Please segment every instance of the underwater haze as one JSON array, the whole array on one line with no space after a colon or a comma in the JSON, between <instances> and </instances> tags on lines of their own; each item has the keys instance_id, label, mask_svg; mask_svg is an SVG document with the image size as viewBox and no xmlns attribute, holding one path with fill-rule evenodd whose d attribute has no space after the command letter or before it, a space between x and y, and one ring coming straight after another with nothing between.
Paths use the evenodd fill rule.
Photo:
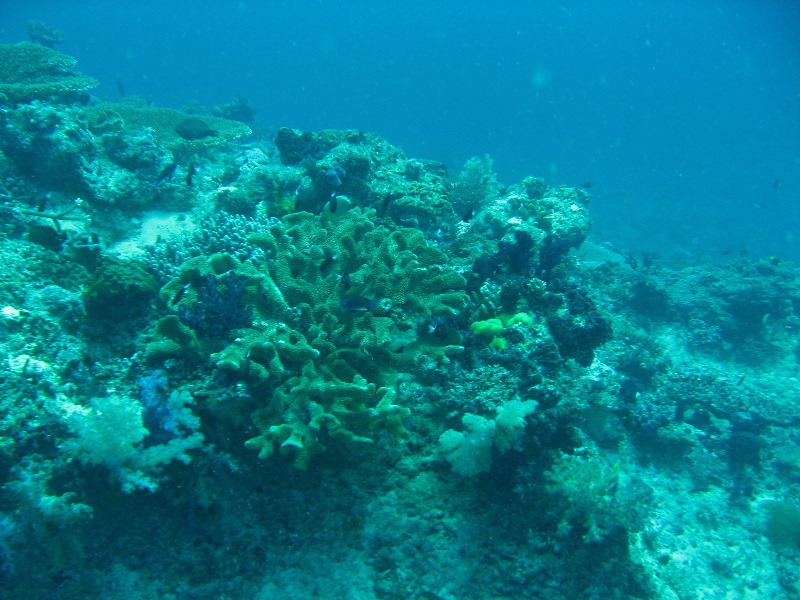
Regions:
<instances>
[{"instance_id":1,"label":"underwater haze","mask_svg":"<svg viewBox=\"0 0 800 600\"><path fill-rule=\"evenodd\" d=\"M689 255L750 254L800 259L800 45L800 4L791 0L693 0L577 2L346 1L132 2L54 0L4 3L0 42L19 41L26 21L38 18L62 29L66 42L58 49L77 58L80 69L102 82L96 93L113 99L120 81L127 94L145 96L157 105L179 108L193 99L212 106L241 93L255 105L259 128L352 128L375 132L413 156L442 161L456 172L469 157L490 154L501 181L507 183L532 173L568 185L591 184L595 233L630 250Z\"/></svg>"},{"instance_id":2,"label":"underwater haze","mask_svg":"<svg viewBox=\"0 0 800 600\"><path fill-rule=\"evenodd\" d=\"M800 79L800 1L406 2L0 1L0 600L800 600Z\"/></svg>"}]
</instances>

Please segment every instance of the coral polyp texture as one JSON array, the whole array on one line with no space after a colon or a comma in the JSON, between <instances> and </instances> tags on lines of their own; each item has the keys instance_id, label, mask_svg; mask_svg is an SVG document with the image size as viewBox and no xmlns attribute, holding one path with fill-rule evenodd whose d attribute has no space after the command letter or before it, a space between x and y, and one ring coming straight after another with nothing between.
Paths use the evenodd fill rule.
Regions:
<instances>
[{"instance_id":1,"label":"coral polyp texture","mask_svg":"<svg viewBox=\"0 0 800 600\"><path fill-rule=\"evenodd\" d=\"M311 456L325 449L320 437L363 443L370 441L371 431L387 428L397 436L404 432L401 419L409 410L394 403L397 375L435 369L450 362L450 357L463 351L458 333L438 339L424 334L437 319L457 320L467 304L466 279L449 267L445 253L428 245L420 231L407 228L389 228L375 222L375 211L355 208L335 219L303 212L287 215L264 231L250 236L250 242L263 251L263 259L242 263L226 253L192 259L184 264L179 275L161 289L165 303L181 295L173 306L198 339L197 346L208 350L212 364L270 386L254 418L261 435L247 442L263 457L271 454L275 445L284 453L293 453L296 465L306 467ZM207 331L200 316L187 316L206 310L216 322L241 313L245 304L253 310L236 328L234 341ZM236 277L242 292L234 299L229 286L220 295L217 308L201 302L205 286L222 286ZM184 351L176 332L172 347L176 357ZM165 345L156 339L151 350L160 359Z\"/></svg>"},{"instance_id":2,"label":"coral polyp texture","mask_svg":"<svg viewBox=\"0 0 800 600\"><path fill-rule=\"evenodd\" d=\"M180 598L547 599L798 598L797 555L800 536L800 480L797 422L800 289L797 267L777 259L679 262L617 251L592 234L589 192L531 176L509 185L500 183L489 156L472 158L455 173L439 162L411 158L376 134L355 130L303 131L285 127L266 140L246 98L215 107L159 108L133 97L104 102L85 94L96 82L75 72L73 60L43 45L0 45L0 256L0 595L4 598ZM31 32L44 43L59 43L59 32L38 23Z\"/></svg>"},{"instance_id":3,"label":"coral polyp texture","mask_svg":"<svg viewBox=\"0 0 800 600\"><path fill-rule=\"evenodd\" d=\"M103 102L88 107L83 111L89 127L94 133L108 134L134 135L142 130L150 131L159 144L176 155L179 155L229 142L250 134L252 130L244 123L210 115L199 118L173 109L148 106L143 104L116 102ZM114 145L113 138L104 141L108 145Z\"/></svg>"},{"instance_id":4,"label":"coral polyp texture","mask_svg":"<svg viewBox=\"0 0 800 600\"><path fill-rule=\"evenodd\" d=\"M0 44L0 99L1 103L21 103L36 99L58 98L70 94L86 92L99 84L96 80L73 69L77 61L73 58L40 44L31 42L22 42L17 44Z\"/></svg>"}]
</instances>

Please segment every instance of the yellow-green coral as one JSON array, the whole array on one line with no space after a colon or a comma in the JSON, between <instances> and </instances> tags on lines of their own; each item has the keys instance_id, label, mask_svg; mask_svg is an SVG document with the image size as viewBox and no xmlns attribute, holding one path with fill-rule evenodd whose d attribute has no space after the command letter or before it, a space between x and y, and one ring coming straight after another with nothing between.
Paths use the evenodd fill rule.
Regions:
<instances>
[{"instance_id":1,"label":"yellow-green coral","mask_svg":"<svg viewBox=\"0 0 800 600\"><path fill-rule=\"evenodd\" d=\"M84 92L96 86L97 81L74 70L75 59L39 44L24 42L21 43L0 45L0 100L4 99L8 102L26 102L34 99L77 92Z\"/></svg>"},{"instance_id":2,"label":"yellow-green coral","mask_svg":"<svg viewBox=\"0 0 800 600\"><path fill-rule=\"evenodd\" d=\"M406 434L401 419L409 414L409 410L394 404L395 390L386 387L378 389L374 385L357 376L352 383L329 380L311 363L307 363L301 375L291 379L279 390L278 394L291 394L290 411L297 413L286 422L276 418L274 406L269 406L255 413L254 420L261 433L247 442L247 446L258 451L260 459L268 457L277 449L281 454L292 456L294 465L299 468L306 468L311 458L326 449L320 438L325 438L359 444L372 443L370 433L378 428L386 429L398 436ZM367 406L373 399L377 400L374 407Z\"/></svg>"},{"instance_id":3,"label":"yellow-green coral","mask_svg":"<svg viewBox=\"0 0 800 600\"><path fill-rule=\"evenodd\" d=\"M334 220L307 213L292 213L249 239L267 256L263 263L242 263L227 254L196 258L185 263L179 276L162 288L162 299L174 308L197 301L194 283L205 277L233 272L246 278L244 300L253 310L252 326L238 332L235 340L215 348L216 340L201 340L216 367L234 371L260 383L260 389L272 389L253 418L260 434L247 443L263 457L278 452L291 455L296 465L304 468L313 455L323 451L328 439L356 443L369 442L376 428L403 435L402 417L409 412L395 402L395 379L400 372L417 372L422 366L447 364L450 356L463 350L457 331L442 340L431 340L423 334L435 317L454 317L466 306L465 279L447 266L445 254L428 246L420 232L412 229L390 229L375 222L374 211L351 210ZM365 298L373 310L347 310L345 299Z\"/></svg>"},{"instance_id":4,"label":"yellow-green coral","mask_svg":"<svg viewBox=\"0 0 800 600\"><path fill-rule=\"evenodd\" d=\"M479 335L491 335L493 336L499 334L505 327L505 325L501 319L496 318L489 319L472 323L471 328L473 332Z\"/></svg>"},{"instance_id":5,"label":"yellow-green coral","mask_svg":"<svg viewBox=\"0 0 800 600\"><path fill-rule=\"evenodd\" d=\"M528 313L518 313L511 315L504 315L484 320L471 323L471 330L476 334L482 336L490 336L493 338L487 343L487 347L499 350L505 350L508 346L508 340L501 336L504 330L517 324L532 326L534 322L533 318Z\"/></svg>"}]
</instances>

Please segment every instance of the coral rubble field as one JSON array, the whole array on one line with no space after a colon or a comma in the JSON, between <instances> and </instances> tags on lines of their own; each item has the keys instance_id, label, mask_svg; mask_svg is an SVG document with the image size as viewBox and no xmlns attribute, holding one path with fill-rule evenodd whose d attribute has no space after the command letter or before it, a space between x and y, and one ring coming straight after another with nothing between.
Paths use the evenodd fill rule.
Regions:
<instances>
[{"instance_id":1,"label":"coral rubble field","mask_svg":"<svg viewBox=\"0 0 800 600\"><path fill-rule=\"evenodd\" d=\"M376 135L354 130L252 132L246 99L212 109L166 110L132 98L103 102L89 94L96 82L75 70L74 60L42 45L0 45L0 584L3 598L371 599L788 599L800 597L800 435L798 431L800 290L796 265L732 256L723 262L628 255L590 236L589 193L531 176L509 186L496 180L489 157L471 159L457 175L436 162L412 159Z\"/></svg>"}]
</instances>

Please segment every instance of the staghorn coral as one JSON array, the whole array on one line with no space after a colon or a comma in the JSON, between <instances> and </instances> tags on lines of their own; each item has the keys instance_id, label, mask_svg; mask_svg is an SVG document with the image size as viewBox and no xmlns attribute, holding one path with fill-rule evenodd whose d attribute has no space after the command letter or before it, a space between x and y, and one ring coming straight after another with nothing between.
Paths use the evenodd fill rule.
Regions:
<instances>
[{"instance_id":1,"label":"staghorn coral","mask_svg":"<svg viewBox=\"0 0 800 600\"><path fill-rule=\"evenodd\" d=\"M465 279L446 266L446 255L428 246L419 230L391 229L376 223L374 212L354 209L335 220L304 213L289 214L250 240L264 252L266 261L242 263L227 254L193 258L182 267L181 274L162 288L162 298L180 312L184 306L195 306L202 289L212 279L222 282L234 272L241 282L243 303L253 309L253 325L240 330L232 343L206 337L165 317L157 333L174 339L166 341L158 336L149 353L160 360L171 347L177 357L188 348L200 346L217 366L268 385L272 392L253 418L261 434L247 443L264 457L272 454L277 445L281 453L293 455L296 466L305 467L313 455L324 450L324 438L366 443L377 428L403 435L402 418L409 411L396 404L395 382L399 373L425 374L426 370L449 362L449 356L462 350L457 331L436 339L426 335L427 327L436 317L456 317L466 305ZM352 310L345 299L361 298L370 309Z\"/></svg>"},{"instance_id":2,"label":"staghorn coral","mask_svg":"<svg viewBox=\"0 0 800 600\"><path fill-rule=\"evenodd\" d=\"M182 265L192 258L220 253L227 253L242 261L248 258L263 258L263 253L248 242L249 236L268 227L273 222L265 215L257 215L253 217L245 217L241 215L232 215L226 212L215 212L200 221L199 226L182 236L175 236L165 241L145 247L143 259L148 270L154 274L161 286L179 274Z\"/></svg>"},{"instance_id":3,"label":"staghorn coral","mask_svg":"<svg viewBox=\"0 0 800 600\"><path fill-rule=\"evenodd\" d=\"M40 44L29 42L0 45L0 103L22 103L34 100L85 92L97 85L97 81L74 70L75 59Z\"/></svg>"}]
</instances>

